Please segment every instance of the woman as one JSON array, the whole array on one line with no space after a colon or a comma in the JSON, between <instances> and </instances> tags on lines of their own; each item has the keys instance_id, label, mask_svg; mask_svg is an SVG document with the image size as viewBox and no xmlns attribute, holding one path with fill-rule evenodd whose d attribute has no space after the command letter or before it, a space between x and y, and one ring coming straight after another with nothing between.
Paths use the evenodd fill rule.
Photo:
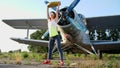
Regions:
<instances>
[{"instance_id":1,"label":"woman","mask_svg":"<svg viewBox=\"0 0 120 68\"><path fill-rule=\"evenodd\" d=\"M59 52L60 56L60 63L58 64L63 65L64 65L63 58L63 53L61 47L60 39L57 28L58 18L58 13L60 2L59 3L59 4L56 8L56 13L52 11L51 11L49 15L49 8L51 7L47 6L47 12L48 24L49 36L50 36L49 40L48 49L48 55L47 60L42 63L45 64L50 64L50 60L51 58L52 52L54 45L55 41L56 42L57 48Z\"/></svg>"}]
</instances>

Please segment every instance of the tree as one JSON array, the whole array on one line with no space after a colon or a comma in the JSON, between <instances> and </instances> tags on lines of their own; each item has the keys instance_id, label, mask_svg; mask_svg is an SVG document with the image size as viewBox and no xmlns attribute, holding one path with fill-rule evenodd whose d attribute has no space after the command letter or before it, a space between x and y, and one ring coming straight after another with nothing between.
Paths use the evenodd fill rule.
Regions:
<instances>
[{"instance_id":1,"label":"tree","mask_svg":"<svg viewBox=\"0 0 120 68\"><path fill-rule=\"evenodd\" d=\"M42 46L38 45L37 46L33 45L29 45L28 47L29 51L34 52L40 53L41 52L42 53L47 51L47 47ZM41 36L45 33L45 30L37 30L37 31L31 34L30 37L31 39L40 40L41 40ZM43 40L48 40L48 37L45 39Z\"/></svg>"},{"instance_id":2,"label":"tree","mask_svg":"<svg viewBox=\"0 0 120 68\"><path fill-rule=\"evenodd\" d=\"M2 52L0 48L0 50L0 55Z\"/></svg>"}]
</instances>

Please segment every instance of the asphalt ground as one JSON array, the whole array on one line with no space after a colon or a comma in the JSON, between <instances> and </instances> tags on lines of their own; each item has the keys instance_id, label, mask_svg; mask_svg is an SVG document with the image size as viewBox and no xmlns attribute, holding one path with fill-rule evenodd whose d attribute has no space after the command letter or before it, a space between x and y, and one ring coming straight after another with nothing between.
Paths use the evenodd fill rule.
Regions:
<instances>
[{"instance_id":1,"label":"asphalt ground","mask_svg":"<svg viewBox=\"0 0 120 68\"><path fill-rule=\"evenodd\" d=\"M41 65L43 64L37 65L21 65L9 64L0 64L0 68L69 68L65 66L58 66L58 67L51 65ZM70 68L71 68L71 67L70 66ZM72 66L72 68L73 68L73 67Z\"/></svg>"},{"instance_id":2,"label":"asphalt ground","mask_svg":"<svg viewBox=\"0 0 120 68\"><path fill-rule=\"evenodd\" d=\"M52 66L50 65L20 65L8 64L0 64L0 68L52 68Z\"/></svg>"}]
</instances>

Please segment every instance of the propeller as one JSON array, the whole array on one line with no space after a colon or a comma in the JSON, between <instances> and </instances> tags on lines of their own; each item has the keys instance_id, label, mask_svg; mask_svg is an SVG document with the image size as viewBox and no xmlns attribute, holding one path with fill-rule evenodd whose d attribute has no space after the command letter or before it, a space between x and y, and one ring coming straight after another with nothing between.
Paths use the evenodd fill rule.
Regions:
<instances>
[{"instance_id":1,"label":"propeller","mask_svg":"<svg viewBox=\"0 0 120 68\"><path fill-rule=\"evenodd\" d=\"M67 18L68 15L69 17L69 14L73 9L80 1L81 0L75 0L70 4L69 8L68 6L65 12L61 12L63 13L59 16L61 16L59 19L58 23L61 22L63 24L62 22L65 21L71 22L65 18Z\"/></svg>"},{"instance_id":2,"label":"propeller","mask_svg":"<svg viewBox=\"0 0 120 68\"><path fill-rule=\"evenodd\" d=\"M46 5L47 4L50 3L48 1L44 1Z\"/></svg>"}]
</instances>

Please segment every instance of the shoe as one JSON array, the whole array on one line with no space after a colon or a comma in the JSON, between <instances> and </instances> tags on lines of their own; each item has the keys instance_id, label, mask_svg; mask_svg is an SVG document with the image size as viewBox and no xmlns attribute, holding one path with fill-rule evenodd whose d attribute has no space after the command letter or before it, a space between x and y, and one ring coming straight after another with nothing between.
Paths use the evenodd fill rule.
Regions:
<instances>
[{"instance_id":1,"label":"shoe","mask_svg":"<svg viewBox=\"0 0 120 68\"><path fill-rule=\"evenodd\" d=\"M41 64L50 64L50 60L46 60Z\"/></svg>"},{"instance_id":2,"label":"shoe","mask_svg":"<svg viewBox=\"0 0 120 68\"><path fill-rule=\"evenodd\" d=\"M61 61L60 60L59 65L63 66L65 64L63 63L65 62Z\"/></svg>"}]
</instances>

